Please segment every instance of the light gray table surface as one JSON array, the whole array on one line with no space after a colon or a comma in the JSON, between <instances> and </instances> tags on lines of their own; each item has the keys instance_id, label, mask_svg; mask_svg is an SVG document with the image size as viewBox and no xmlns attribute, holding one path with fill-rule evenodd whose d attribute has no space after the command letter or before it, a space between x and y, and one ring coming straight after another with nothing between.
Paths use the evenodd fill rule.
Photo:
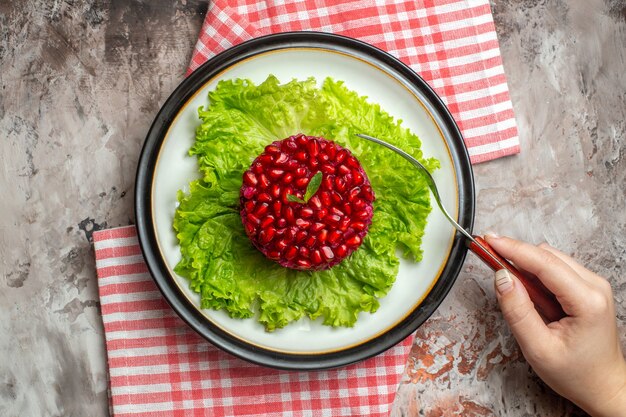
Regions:
<instances>
[{"instance_id":1,"label":"light gray table surface","mask_svg":"<svg viewBox=\"0 0 626 417\"><path fill-rule=\"evenodd\" d=\"M133 223L134 172L145 134L160 106L183 77L208 4L198 1L0 1L0 311L0 416L108 416L106 363L91 238L93 230ZM622 0L559 1L497 0L492 7L520 135L522 151L519 155L474 166L477 200L476 232L491 230L537 243L545 241L563 250L612 281L622 342L626 346L626 2ZM419 329L391 415L396 416L562 416L582 414L540 382L525 363L495 304L491 273L471 254L450 295L426 324Z\"/></svg>"}]
</instances>

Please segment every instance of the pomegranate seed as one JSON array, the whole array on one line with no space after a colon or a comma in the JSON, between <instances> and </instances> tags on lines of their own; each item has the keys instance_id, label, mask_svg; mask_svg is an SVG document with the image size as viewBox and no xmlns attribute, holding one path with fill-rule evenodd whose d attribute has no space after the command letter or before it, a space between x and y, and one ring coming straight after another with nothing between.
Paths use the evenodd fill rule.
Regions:
<instances>
[{"instance_id":1,"label":"pomegranate seed","mask_svg":"<svg viewBox=\"0 0 626 417\"><path fill-rule=\"evenodd\" d=\"M337 177L336 179L335 177L335 185L337 190L341 192L346 190L346 183L342 179Z\"/></svg>"},{"instance_id":2,"label":"pomegranate seed","mask_svg":"<svg viewBox=\"0 0 626 417\"><path fill-rule=\"evenodd\" d=\"M303 269L309 269L311 266L311 262L305 259L298 259L296 262L297 265Z\"/></svg>"},{"instance_id":3,"label":"pomegranate seed","mask_svg":"<svg viewBox=\"0 0 626 417\"><path fill-rule=\"evenodd\" d=\"M345 160L348 155L348 151L344 149L341 149L337 154L335 160L336 163L341 163Z\"/></svg>"},{"instance_id":4,"label":"pomegranate seed","mask_svg":"<svg viewBox=\"0 0 626 417\"><path fill-rule=\"evenodd\" d=\"M340 245L335 249L336 255L342 258L346 256L347 254L347 246L343 244L341 245Z\"/></svg>"},{"instance_id":5,"label":"pomegranate seed","mask_svg":"<svg viewBox=\"0 0 626 417\"><path fill-rule=\"evenodd\" d=\"M296 225L302 228L308 228L311 224L311 222L303 219L301 219L300 218L295 220Z\"/></svg>"},{"instance_id":6,"label":"pomegranate seed","mask_svg":"<svg viewBox=\"0 0 626 417\"><path fill-rule=\"evenodd\" d=\"M361 189L360 187L356 187L352 189L351 189L349 193L348 201L352 202L356 198L357 198L361 191Z\"/></svg>"},{"instance_id":7,"label":"pomegranate seed","mask_svg":"<svg viewBox=\"0 0 626 417\"><path fill-rule=\"evenodd\" d=\"M305 244L308 247L312 247L314 246L316 242L316 238L314 236L310 236L306 239Z\"/></svg>"},{"instance_id":8,"label":"pomegranate seed","mask_svg":"<svg viewBox=\"0 0 626 417\"><path fill-rule=\"evenodd\" d=\"M319 250L314 250L311 255L311 259L313 263L318 265L322 263L322 258Z\"/></svg>"},{"instance_id":9,"label":"pomegranate seed","mask_svg":"<svg viewBox=\"0 0 626 417\"><path fill-rule=\"evenodd\" d=\"M296 179L295 184L296 186L304 188L307 186L310 180L309 178L304 177Z\"/></svg>"},{"instance_id":10,"label":"pomegranate seed","mask_svg":"<svg viewBox=\"0 0 626 417\"><path fill-rule=\"evenodd\" d=\"M281 201L275 201L272 205L273 213L274 211L275 216L279 217L281 213L282 208L282 204Z\"/></svg>"},{"instance_id":11,"label":"pomegranate seed","mask_svg":"<svg viewBox=\"0 0 626 417\"><path fill-rule=\"evenodd\" d=\"M287 260L292 260L297 255L298 251L296 247L295 246L291 246L285 251L284 255Z\"/></svg>"},{"instance_id":12,"label":"pomegranate seed","mask_svg":"<svg viewBox=\"0 0 626 417\"><path fill-rule=\"evenodd\" d=\"M295 228L291 227L285 233L286 238L291 241L292 239L293 241L297 233L297 231Z\"/></svg>"},{"instance_id":13,"label":"pomegranate seed","mask_svg":"<svg viewBox=\"0 0 626 417\"><path fill-rule=\"evenodd\" d=\"M254 213L256 216L260 218L264 216L267 212L269 208L269 205L266 203L261 203L257 208Z\"/></svg>"},{"instance_id":14,"label":"pomegranate seed","mask_svg":"<svg viewBox=\"0 0 626 417\"><path fill-rule=\"evenodd\" d=\"M363 180L363 176L358 170L354 170L353 172L352 170L352 176L353 182L352 180L353 185L358 185L362 184Z\"/></svg>"},{"instance_id":15,"label":"pomegranate seed","mask_svg":"<svg viewBox=\"0 0 626 417\"><path fill-rule=\"evenodd\" d=\"M283 178L283 182L286 184L288 184L292 182L294 177L295 176L291 173L287 173Z\"/></svg>"},{"instance_id":16,"label":"pomegranate seed","mask_svg":"<svg viewBox=\"0 0 626 417\"><path fill-rule=\"evenodd\" d=\"M372 187L367 186L363 188L363 197L368 200L372 201L374 198L373 192L371 188Z\"/></svg>"},{"instance_id":17,"label":"pomegranate seed","mask_svg":"<svg viewBox=\"0 0 626 417\"><path fill-rule=\"evenodd\" d=\"M324 153L319 155L318 159L324 163L324 162L328 162L330 159L330 157L326 154ZM334 171L334 168L333 169Z\"/></svg>"},{"instance_id":18,"label":"pomegranate seed","mask_svg":"<svg viewBox=\"0 0 626 417\"><path fill-rule=\"evenodd\" d=\"M319 164L320 163L316 160L318 159L309 159L308 161L308 165L311 170L315 170L318 168Z\"/></svg>"},{"instance_id":19,"label":"pomegranate seed","mask_svg":"<svg viewBox=\"0 0 626 417\"><path fill-rule=\"evenodd\" d=\"M284 164L284 168L285 168L288 170L292 171L298 168L301 165L297 162L299 161L291 160Z\"/></svg>"},{"instance_id":20,"label":"pomegranate seed","mask_svg":"<svg viewBox=\"0 0 626 417\"><path fill-rule=\"evenodd\" d=\"M295 170L294 173L297 177L301 177L306 175L307 173L307 169L305 168L300 167Z\"/></svg>"},{"instance_id":21,"label":"pomegranate seed","mask_svg":"<svg viewBox=\"0 0 626 417\"><path fill-rule=\"evenodd\" d=\"M276 223L278 227L284 228L287 224L287 220L283 218L279 218Z\"/></svg>"},{"instance_id":22,"label":"pomegranate seed","mask_svg":"<svg viewBox=\"0 0 626 417\"><path fill-rule=\"evenodd\" d=\"M313 232L317 232L321 230L326 226L324 223L321 223L317 222L319 223L314 223L311 229Z\"/></svg>"},{"instance_id":23,"label":"pomegranate seed","mask_svg":"<svg viewBox=\"0 0 626 417\"><path fill-rule=\"evenodd\" d=\"M334 258L334 254L331 248L327 246L323 246L321 249L322 253L324 256L324 258L328 261L332 260Z\"/></svg>"},{"instance_id":24,"label":"pomegranate seed","mask_svg":"<svg viewBox=\"0 0 626 417\"><path fill-rule=\"evenodd\" d=\"M348 246L352 246L355 247L361 244L361 237L357 236L359 235L355 235L345 241Z\"/></svg>"},{"instance_id":25,"label":"pomegranate seed","mask_svg":"<svg viewBox=\"0 0 626 417\"><path fill-rule=\"evenodd\" d=\"M280 197L281 189L279 185L278 184L274 184L271 186L271 190L270 190L272 197L276 198L275 199Z\"/></svg>"},{"instance_id":26,"label":"pomegranate seed","mask_svg":"<svg viewBox=\"0 0 626 417\"><path fill-rule=\"evenodd\" d=\"M334 144L332 144L326 147L325 151L328 156L330 160L333 160L335 158L336 154L336 148Z\"/></svg>"},{"instance_id":27,"label":"pomegranate seed","mask_svg":"<svg viewBox=\"0 0 626 417\"><path fill-rule=\"evenodd\" d=\"M320 242L324 242L326 241L328 236L328 231L325 229L323 229L318 233L317 238Z\"/></svg>"},{"instance_id":28,"label":"pomegranate seed","mask_svg":"<svg viewBox=\"0 0 626 417\"><path fill-rule=\"evenodd\" d=\"M257 199L259 202L268 203L272 201L272 197L268 194L266 193L261 193L258 197ZM248 202L253 202L251 201L250 201Z\"/></svg>"},{"instance_id":29,"label":"pomegranate seed","mask_svg":"<svg viewBox=\"0 0 626 417\"><path fill-rule=\"evenodd\" d=\"M340 222L339 227L339 229L344 232L347 230L350 224L351 220L350 218L345 218Z\"/></svg>"},{"instance_id":30,"label":"pomegranate seed","mask_svg":"<svg viewBox=\"0 0 626 417\"><path fill-rule=\"evenodd\" d=\"M339 239L341 237L342 233L337 230L332 230L329 234L327 240L330 244L332 244L336 243Z\"/></svg>"},{"instance_id":31,"label":"pomegranate seed","mask_svg":"<svg viewBox=\"0 0 626 417\"><path fill-rule=\"evenodd\" d=\"M312 211L314 210L309 207L305 207L301 209L300 214L302 217L307 218L312 216L314 212Z\"/></svg>"},{"instance_id":32,"label":"pomegranate seed","mask_svg":"<svg viewBox=\"0 0 626 417\"><path fill-rule=\"evenodd\" d=\"M364 230L366 226L365 223L358 221L357 222L353 222L351 225L352 228L358 231L360 231Z\"/></svg>"},{"instance_id":33,"label":"pomegranate seed","mask_svg":"<svg viewBox=\"0 0 626 417\"><path fill-rule=\"evenodd\" d=\"M349 203L344 203L342 207L346 215L350 216L352 212L352 209Z\"/></svg>"},{"instance_id":34,"label":"pomegranate seed","mask_svg":"<svg viewBox=\"0 0 626 417\"><path fill-rule=\"evenodd\" d=\"M262 173L259 177L259 181L262 188L267 188L270 184L269 179L263 174Z\"/></svg>"},{"instance_id":35,"label":"pomegranate seed","mask_svg":"<svg viewBox=\"0 0 626 417\"><path fill-rule=\"evenodd\" d=\"M351 172L349 168L342 164L337 169L337 171L341 174L345 176Z\"/></svg>"},{"instance_id":36,"label":"pomegranate seed","mask_svg":"<svg viewBox=\"0 0 626 417\"><path fill-rule=\"evenodd\" d=\"M340 216L344 216L345 214L340 210L336 207L334 206L332 207L331 208L331 212L335 215Z\"/></svg>"},{"instance_id":37,"label":"pomegranate seed","mask_svg":"<svg viewBox=\"0 0 626 417\"><path fill-rule=\"evenodd\" d=\"M271 164L272 162L272 156L268 154L261 154L257 159L257 160L261 166Z\"/></svg>"},{"instance_id":38,"label":"pomegranate seed","mask_svg":"<svg viewBox=\"0 0 626 417\"><path fill-rule=\"evenodd\" d=\"M332 166L328 164L323 164L320 169L322 172L323 173L329 175L335 174L335 168Z\"/></svg>"},{"instance_id":39,"label":"pomegranate seed","mask_svg":"<svg viewBox=\"0 0 626 417\"><path fill-rule=\"evenodd\" d=\"M315 139L311 139L313 140L309 140L307 144L307 148L311 157L314 157L318 155L319 151L319 144L317 140Z\"/></svg>"},{"instance_id":40,"label":"pomegranate seed","mask_svg":"<svg viewBox=\"0 0 626 417\"><path fill-rule=\"evenodd\" d=\"M244 183L248 185L253 186L257 185L258 181L254 173L250 171L247 171L244 175Z\"/></svg>"},{"instance_id":41,"label":"pomegranate seed","mask_svg":"<svg viewBox=\"0 0 626 417\"><path fill-rule=\"evenodd\" d=\"M294 211L292 207L288 206L286 206L283 211L284 218L286 219L288 223L293 223L295 220Z\"/></svg>"},{"instance_id":42,"label":"pomegranate seed","mask_svg":"<svg viewBox=\"0 0 626 417\"><path fill-rule=\"evenodd\" d=\"M343 201L342 197L341 196L338 192L334 191L331 195L332 199L335 203L339 203Z\"/></svg>"},{"instance_id":43,"label":"pomegranate seed","mask_svg":"<svg viewBox=\"0 0 626 417\"><path fill-rule=\"evenodd\" d=\"M300 151L295 154L295 158L299 161L305 162L308 158L308 156L305 151Z\"/></svg>"},{"instance_id":44,"label":"pomegranate seed","mask_svg":"<svg viewBox=\"0 0 626 417\"><path fill-rule=\"evenodd\" d=\"M247 216L248 221L253 223L256 224L260 224L260 219L253 214L251 213L250 212Z\"/></svg>"},{"instance_id":45,"label":"pomegranate seed","mask_svg":"<svg viewBox=\"0 0 626 417\"><path fill-rule=\"evenodd\" d=\"M323 205L328 207L329 206L331 205L331 201L330 194L326 191L324 191L320 193L320 199Z\"/></svg>"},{"instance_id":46,"label":"pomegranate seed","mask_svg":"<svg viewBox=\"0 0 626 417\"><path fill-rule=\"evenodd\" d=\"M281 252L273 250L275 251L268 251L267 256L271 259L276 260L280 258L280 253Z\"/></svg>"},{"instance_id":47,"label":"pomegranate seed","mask_svg":"<svg viewBox=\"0 0 626 417\"><path fill-rule=\"evenodd\" d=\"M318 209L322 207L322 204L320 200L317 196L313 196L309 201L310 204Z\"/></svg>"},{"instance_id":48,"label":"pomegranate seed","mask_svg":"<svg viewBox=\"0 0 626 417\"><path fill-rule=\"evenodd\" d=\"M250 212L254 210L255 206L256 206L254 201L249 200L244 203L244 207L247 212Z\"/></svg>"},{"instance_id":49,"label":"pomegranate seed","mask_svg":"<svg viewBox=\"0 0 626 417\"><path fill-rule=\"evenodd\" d=\"M308 140L305 135L298 135L296 138L297 143L299 146L303 146L307 144Z\"/></svg>"},{"instance_id":50,"label":"pomegranate seed","mask_svg":"<svg viewBox=\"0 0 626 417\"><path fill-rule=\"evenodd\" d=\"M247 222L245 225L246 232L250 235L253 235L256 231L256 225L250 222Z\"/></svg>"},{"instance_id":51,"label":"pomegranate seed","mask_svg":"<svg viewBox=\"0 0 626 417\"><path fill-rule=\"evenodd\" d=\"M321 220L327 215L328 211L324 208L323 208L318 211L316 216L318 220Z\"/></svg>"},{"instance_id":52,"label":"pomegranate seed","mask_svg":"<svg viewBox=\"0 0 626 417\"><path fill-rule=\"evenodd\" d=\"M355 217L359 218L360 219L365 219L369 217L369 212L366 210L362 210L355 213Z\"/></svg>"},{"instance_id":53,"label":"pomegranate seed","mask_svg":"<svg viewBox=\"0 0 626 417\"><path fill-rule=\"evenodd\" d=\"M289 246L288 242L286 240L282 239L276 243L276 248L282 252L283 250Z\"/></svg>"},{"instance_id":54,"label":"pomegranate seed","mask_svg":"<svg viewBox=\"0 0 626 417\"><path fill-rule=\"evenodd\" d=\"M269 145L265 147L265 151L266 153L271 155L280 153L281 151L279 147L273 145Z\"/></svg>"},{"instance_id":55,"label":"pomegranate seed","mask_svg":"<svg viewBox=\"0 0 626 417\"><path fill-rule=\"evenodd\" d=\"M256 174L260 174L264 172L264 167L262 163L257 162L252 165L252 171Z\"/></svg>"},{"instance_id":56,"label":"pomegranate seed","mask_svg":"<svg viewBox=\"0 0 626 417\"><path fill-rule=\"evenodd\" d=\"M280 153L276 159L275 159L274 163L279 164L283 164L288 161L288 155L284 153Z\"/></svg>"},{"instance_id":57,"label":"pomegranate seed","mask_svg":"<svg viewBox=\"0 0 626 417\"><path fill-rule=\"evenodd\" d=\"M323 177L322 184L323 188L327 190L332 190L333 188L333 183L334 185L333 178L335 178L331 175L328 175Z\"/></svg>"},{"instance_id":58,"label":"pomegranate seed","mask_svg":"<svg viewBox=\"0 0 626 417\"><path fill-rule=\"evenodd\" d=\"M360 199L356 199L353 203L353 206L355 210L360 210L364 208L367 204L365 200L358 198Z\"/></svg>"},{"instance_id":59,"label":"pomegranate seed","mask_svg":"<svg viewBox=\"0 0 626 417\"><path fill-rule=\"evenodd\" d=\"M302 230L298 230L296 233L295 238L296 242L301 242L307 238L308 237L308 233L306 231Z\"/></svg>"},{"instance_id":60,"label":"pomegranate seed","mask_svg":"<svg viewBox=\"0 0 626 417\"><path fill-rule=\"evenodd\" d=\"M271 178L275 180L279 179L284 173L285 172L284 170L276 169L271 169L268 174Z\"/></svg>"},{"instance_id":61,"label":"pomegranate seed","mask_svg":"<svg viewBox=\"0 0 626 417\"><path fill-rule=\"evenodd\" d=\"M355 229L349 229L345 231L343 235L344 239L344 241L348 239L349 239L356 234L354 230Z\"/></svg>"},{"instance_id":62,"label":"pomegranate seed","mask_svg":"<svg viewBox=\"0 0 626 417\"><path fill-rule=\"evenodd\" d=\"M346 160L346 164L350 167L354 169L359 169L360 167L360 165L357 159L353 156L348 156Z\"/></svg>"},{"instance_id":63,"label":"pomegranate seed","mask_svg":"<svg viewBox=\"0 0 626 417\"><path fill-rule=\"evenodd\" d=\"M292 138L290 138L284 141L283 142L284 147L287 151L287 149L292 150L292 151L297 149L298 147L295 140Z\"/></svg>"},{"instance_id":64,"label":"pomegranate seed","mask_svg":"<svg viewBox=\"0 0 626 417\"><path fill-rule=\"evenodd\" d=\"M265 217L261 220L260 227L264 229L273 223L275 219L275 217L270 215Z\"/></svg>"},{"instance_id":65,"label":"pomegranate seed","mask_svg":"<svg viewBox=\"0 0 626 417\"><path fill-rule=\"evenodd\" d=\"M256 189L252 187L244 187L243 190L242 195L243 193L244 198L249 199L253 198L254 194L256 193Z\"/></svg>"},{"instance_id":66,"label":"pomegranate seed","mask_svg":"<svg viewBox=\"0 0 626 417\"><path fill-rule=\"evenodd\" d=\"M301 257L306 258L309 256L309 251L307 247L301 246L299 249L299 253Z\"/></svg>"},{"instance_id":67,"label":"pomegranate seed","mask_svg":"<svg viewBox=\"0 0 626 417\"><path fill-rule=\"evenodd\" d=\"M266 244L270 242L274 237L276 233L276 229L272 227L267 227L269 228L264 229L263 228L259 234L259 240L262 244Z\"/></svg>"}]
</instances>

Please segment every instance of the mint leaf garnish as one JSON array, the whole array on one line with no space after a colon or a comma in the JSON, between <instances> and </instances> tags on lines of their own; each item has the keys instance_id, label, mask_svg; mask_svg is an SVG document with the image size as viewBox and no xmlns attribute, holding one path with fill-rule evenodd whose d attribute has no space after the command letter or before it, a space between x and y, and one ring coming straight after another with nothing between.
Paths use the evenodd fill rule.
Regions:
<instances>
[{"instance_id":1,"label":"mint leaf garnish","mask_svg":"<svg viewBox=\"0 0 626 417\"><path fill-rule=\"evenodd\" d=\"M288 194L286 198L290 202L295 202L303 204L306 204L313 195L317 192L320 187L322 180L322 172L318 171L311 179L308 184L305 193L304 200L292 194Z\"/></svg>"},{"instance_id":2,"label":"mint leaf garnish","mask_svg":"<svg viewBox=\"0 0 626 417\"><path fill-rule=\"evenodd\" d=\"M311 197L318 191L322 182L322 172L318 171L311 179L308 184L307 187L304 198L305 202L308 202Z\"/></svg>"}]
</instances>

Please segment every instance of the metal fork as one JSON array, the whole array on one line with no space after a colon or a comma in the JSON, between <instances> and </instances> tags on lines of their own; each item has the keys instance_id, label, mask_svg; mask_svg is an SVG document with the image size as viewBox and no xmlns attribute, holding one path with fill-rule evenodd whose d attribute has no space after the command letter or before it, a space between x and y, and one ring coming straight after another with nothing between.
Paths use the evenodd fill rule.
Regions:
<instances>
[{"instance_id":1,"label":"metal fork","mask_svg":"<svg viewBox=\"0 0 626 417\"><path fill-rule=\"evenodd\" d=\"M494 249L483 238L473 235L461 226L457 222L448 212L443 205L435 182L429 171L415 158L401 149L382 140L365 134L357 134L356 136L379 144L397 153L418 169L426 181L441 211L447 219L467 240L467 247L495 271L505 269L514 275L522 282L540 314L549 322L556 321L566 316L554 295L535 277L524 275L508 261L496 253Z\"/></svg>"}]
</instances>

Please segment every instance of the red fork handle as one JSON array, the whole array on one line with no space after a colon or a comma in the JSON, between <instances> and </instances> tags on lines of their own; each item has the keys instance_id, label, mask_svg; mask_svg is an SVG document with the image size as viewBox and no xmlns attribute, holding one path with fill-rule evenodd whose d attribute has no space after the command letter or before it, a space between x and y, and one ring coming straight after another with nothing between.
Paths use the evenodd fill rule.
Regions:
<instances>
[{"instance_id":1,"label":"red fork handle","mask_svg":"<svg viewBox=\"0 0 626 417\"><path fill-rule=\"evenodd\" d=\"M508 271L517 277L526 289L538 312L549 322L557 321L567 316L555 296L535 277L522 274L518 269L505 259L496 253L496 251L482 238L478 236L474 236L475 240L486 249L505 266ZM470 250L475 254L495 271L502 269L483 249L472 241L468 240Z\"/></svg>"}]
</instances>

